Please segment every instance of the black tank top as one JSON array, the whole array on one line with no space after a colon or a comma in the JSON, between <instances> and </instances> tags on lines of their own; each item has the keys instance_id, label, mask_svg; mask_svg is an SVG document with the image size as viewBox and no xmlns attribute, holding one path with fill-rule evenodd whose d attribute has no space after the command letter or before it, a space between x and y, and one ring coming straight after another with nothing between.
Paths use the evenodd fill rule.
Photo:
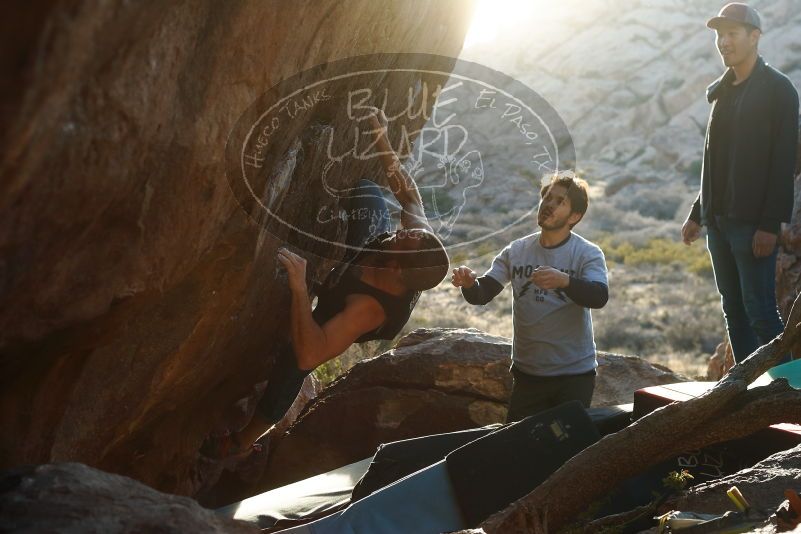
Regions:
<instances>
[{"instance_id":1,"label":"black tank top","mask_svg":"<svg viewBox=\"0 0 801 534\"><path fill-rule=\"evenodd\" d=\"M344 310L347 297L354 294L363 294L368 295L376 299L382 307L386 316L384 323L374 330L366 333L355 340L356 343L379 339L391 340L399 333L408 320L420 295L420 291L410 291L400 296L392 295L362 281L353 273L354 269L349 268L339 276L339 280L330 285L317 286L318 303L313 312L313 318L320 326ZM336 278L336 273L333 269L330 278Z\"/></svg>"}]
</instances>

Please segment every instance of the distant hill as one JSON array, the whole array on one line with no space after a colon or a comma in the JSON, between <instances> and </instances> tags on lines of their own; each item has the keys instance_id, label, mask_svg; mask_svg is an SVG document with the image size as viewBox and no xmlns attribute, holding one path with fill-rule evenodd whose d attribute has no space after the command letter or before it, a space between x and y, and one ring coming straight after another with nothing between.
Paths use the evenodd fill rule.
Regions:
<instances>
[{"instance_id":1,"label":"distant hill","mask_svg":"<svg viewBox=\"0 0 801 534\"><path fill-rule=\"evenodd\" d=\"M705 21L724 5L720 0L563 0L554 14L553 2L534 0L548 16L539 24L536 17L512 22L499 40L467 47L461 57L505 72L532 87L554 106L568 125L574 140L579 167L594 187L596 200L582 231L590 234L609 230L637 241L653 236L674 237L698 188L703 137L710 109L703 95L707 85L724 71L714 43L714 33L705 27ZM751 3L761 12L765 31L760 44L761 54L801 87L801 3L797 0L758 0ZM513 172L514 154L505 159Z\"/></svg>"}]
</instances>

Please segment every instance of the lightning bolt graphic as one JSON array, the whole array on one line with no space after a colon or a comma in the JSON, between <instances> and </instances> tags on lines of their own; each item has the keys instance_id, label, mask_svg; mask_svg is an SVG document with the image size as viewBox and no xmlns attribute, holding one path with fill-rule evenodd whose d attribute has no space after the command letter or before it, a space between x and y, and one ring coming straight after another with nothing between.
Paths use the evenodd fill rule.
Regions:
<instances>
[{"instance_id":1,"label":"lightning bolt graphic","mask_svg":"<svg viewBox=\"0 0 801 534\"><path fill-rule=\"evenodd\" d=\"M526 294L530 287L532 283L531 281L527 281L522 287L519 294L518 293L518 297L522 297Z\"/></svg>"}]
</instances>

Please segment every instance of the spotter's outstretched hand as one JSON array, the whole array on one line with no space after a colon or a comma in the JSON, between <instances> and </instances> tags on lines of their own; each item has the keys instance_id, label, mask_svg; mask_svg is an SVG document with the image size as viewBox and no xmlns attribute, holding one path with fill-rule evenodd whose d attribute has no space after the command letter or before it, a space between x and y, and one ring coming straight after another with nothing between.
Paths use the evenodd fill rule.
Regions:
<instances>
[{"instance_id":1,"label":"spotter's outstretched hand","mask_svg":"<svg viewBox=\"0 0 801 534\"><path fill-rule=\"evenodd\" d=\"M452 270L451 283L456 287L470 288L474 285L477 276L476 273L466 266L461 266Z\"/></svg>"}]
</instances>

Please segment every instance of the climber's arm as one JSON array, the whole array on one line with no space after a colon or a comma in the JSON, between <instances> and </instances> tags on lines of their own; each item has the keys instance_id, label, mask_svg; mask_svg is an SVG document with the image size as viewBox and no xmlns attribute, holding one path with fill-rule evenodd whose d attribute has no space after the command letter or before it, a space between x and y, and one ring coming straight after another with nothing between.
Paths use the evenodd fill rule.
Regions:
<instances>
[{"instance_id":1,"label":"climber's arm","mask_svg":"<svg viewBox=\"0 0 801 534\"><path fill-rule=\"evenodd\" d=\"M293 297L292 324L292 341L299 369L311 370L343 353L362 335L379 327L385 320L385 313L378 301L368 295L352 295L347 298L346 308L322 325L317 325L312 316L308 299L302 310Z\"/></svg>"},{"instance_id":2,"label":"climber's arm","mask_svg":"<svg viewBox=\"0 0 801 534\"><path fill-rule=\"evenodd\" d=\"M320 326L313 318L306 282L306 260L286 249L280 249L278 259L286 268L292 297L290 316L290 334L298 368L304 370L311 370L344 352L353 342L364 334L378 328L385 320L385 312L378 301L367 295L356 294L347 297L345 309Z\"/></svg>"},{"instance_id":3,"label":"climber's arm","mask_svg":"<svg viewBox=\"0 0 801 534\"><path fill-rule=\"evenodd\" d=\"M360 336L380 326L385 320L385 313L382 306L373 297L358 294L347 297L345 309L322 325L318 325L313 317L306 282L306 260L299 256L285 249L280 249L277 257L287 270L290 289L292 296L290 316L290 334L299 370L311 370L342 353Z\"/></svg>"}]
</instances>

